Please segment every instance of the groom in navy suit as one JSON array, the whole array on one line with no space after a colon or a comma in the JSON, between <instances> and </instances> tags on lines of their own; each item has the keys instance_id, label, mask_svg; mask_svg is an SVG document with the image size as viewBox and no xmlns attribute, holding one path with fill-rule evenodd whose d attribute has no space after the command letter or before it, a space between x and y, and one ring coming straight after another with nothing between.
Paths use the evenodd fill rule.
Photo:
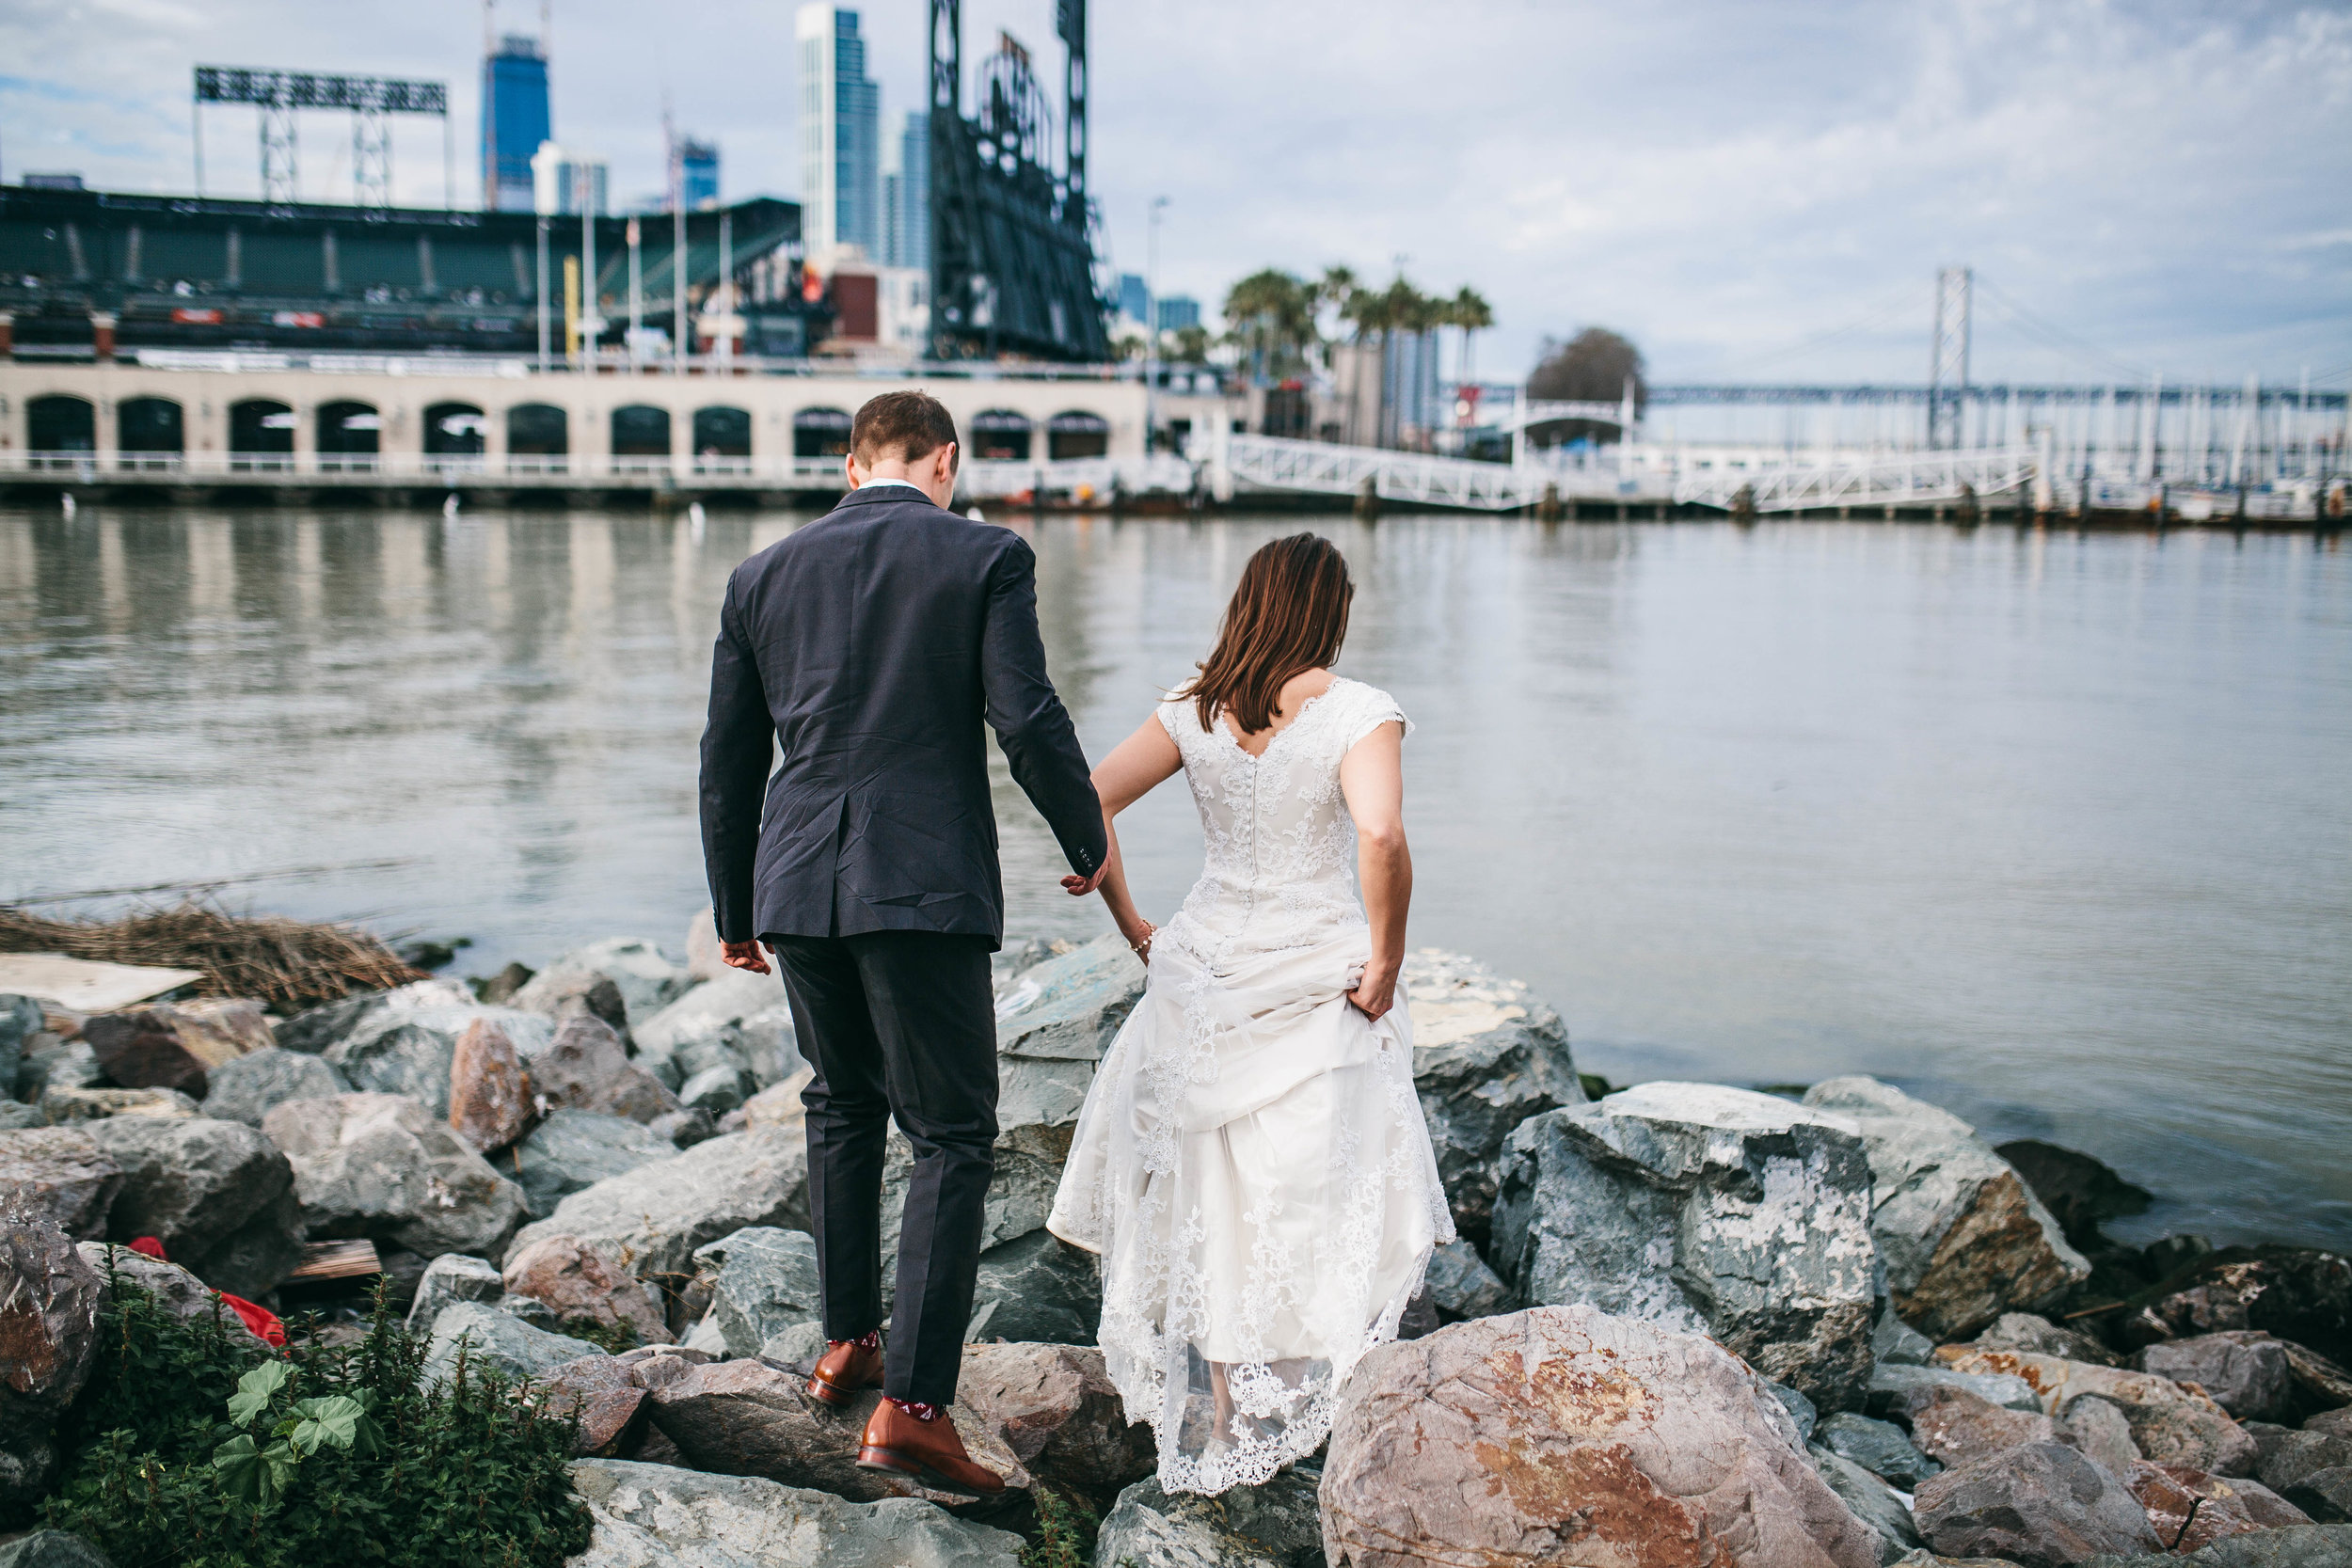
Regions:
<instances>
[{"instance_id":1,"label":"groom in navy suit","mask_svg":"<svg viewBox=\"0 0 2352 1568\"><path fill-rule=\"evenodd\" d=\"M959 451L952 418L933 397L913 390L879 395L857 412L847 467L852 489L834 511L738 565L723 598L701 769L701 825L716 925L729 965L767 974L762 945L778 960L813 1080L804 1092L811 1205L829 1348L813 1371L810 1395L836 1406L882 1386L858 1462L953 1492L993 1494L1003 1482L969 1459L944 1413L954 1399L993 1165L997 1082L989 955L1002 943L1003 906L983 721L1088 891L1102 878L1107 845L1101 809L1070 720L1048 679L1036 618L1033 551L1017 534L952 513ZM895 1117L916 1154L904 1212L886 1364L881 1344L880 1202L887 1121Z\"/></svg>"}]
</instances>

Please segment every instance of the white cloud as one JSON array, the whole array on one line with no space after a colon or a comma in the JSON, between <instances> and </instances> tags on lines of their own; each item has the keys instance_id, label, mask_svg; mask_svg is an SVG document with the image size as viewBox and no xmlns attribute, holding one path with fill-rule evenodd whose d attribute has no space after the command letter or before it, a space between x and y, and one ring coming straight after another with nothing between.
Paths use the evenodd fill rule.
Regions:
<instances>
[{"instance_id":1,"label":"white cloud","mask_svg":"<svg viewBox=\"0 0 2352 1568\"><path fill-rule=\"evenodd\" d=\"M1509 0L1119 4L1093 10L1093 177L1118 265L1141 270L1148 199L1167 194L1161 287L1215 300L1234 276L1269 262L1311 272L1333 261L1381 276L1398 255L1424 287L1479 286L1502 320L1480 355L1487 368L1523 364L1540 336L1599 321L1632 332L1661 373L1917 379L1924 360L1930 278L1939 263L1972 262L2000 295L2127 363L2233 381L2251 367L2277 380L2352 361L2352 20L2342 6L2176 1L2127 7L2085 0L1756 4L1714 0L1643 8ZM74 0L0 12L0 150L8 167L78 166L96 182L141 189L186 184L188 69L198 61L366 70L450 79L456 103L461 189L471 189L480 9L454 0L321 7L248 0ZM704 0L650 10L613 0L558 0L555 44L556 129L612 156L617 194L658 187L664 90L686 125L722 142L729 193L790 193L797 182L790 0ZM922 103L925 13L919 0L879 0L861 8L890 119ZM1992 306L1979 307L1978 367L1985 377L2105 374ZM1009 26L1059 80L1050 0L972 0L964 23L968 60ZM220 188L252 188L251 118L222 110L207 121L207 156ZM441 150L432 126L402 129L399 188L414 199L438 193ZM347 166L347 136L328 120L304 144L313 183ZM501 19L528 31L536 8L505 0Z\"/></svg>"}]
</instances>

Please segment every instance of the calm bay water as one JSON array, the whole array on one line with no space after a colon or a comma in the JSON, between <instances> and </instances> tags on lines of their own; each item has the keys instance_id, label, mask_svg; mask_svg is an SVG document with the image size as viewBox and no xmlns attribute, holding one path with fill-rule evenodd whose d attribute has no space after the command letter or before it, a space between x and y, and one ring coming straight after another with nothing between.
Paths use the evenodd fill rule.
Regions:
<instances>
[{"instance_id":1,"label":"calm bay water","mask_svg":"<svg viewBox=\"0 0 2352 1568\"><path fill-rule=\"evenodd\" d=\"M2352 558L2304 537L2042 535L1862 524L1574 526L1412 517L1367 527L1318 520L1347 552L1361 584L1343 672L1391 689L1420 726L1406 750L1418 944L1462 948L1532 982L1566 1017L1586 1071L1768 1085L1872 1071L1949 1107L1996 1138L2035 1135L2098 1153L2163 1200L2124 1232L2352 1243ZM732 564L803 517L715 514L699 542L685 522L638 514L84 511L77 519L0 510L0 899L325 867L230 889L231 903L475 942L459 965L474 974L622 931L677 947L703 894L694 816L695 753L714 606ZM1200 657L1248 551L1295 519L1048 521L1034 527L1048 656L1091 755L1117 742ZM997 769L1012 931L1082 938L1108 928L1098 903L1067 899L1048 835ZM1181 785L1168 785L1121 825L1146 910L1170 909L1198 869L1199 833Z\"/></svg>"}]
</instances>

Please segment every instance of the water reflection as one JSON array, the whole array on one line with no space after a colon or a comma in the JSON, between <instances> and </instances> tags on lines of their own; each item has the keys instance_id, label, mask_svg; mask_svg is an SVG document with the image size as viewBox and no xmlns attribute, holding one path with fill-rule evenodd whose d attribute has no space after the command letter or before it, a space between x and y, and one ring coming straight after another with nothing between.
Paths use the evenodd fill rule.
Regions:
<instances>
[{"instance_id":1,"label":"water reflection","mask_svg":"<svg viewBox=\"0 0 2352 1568\"><path fill-rule=\"evenodd\" d=\"M2093 1150L2170 1199L2141 1228L2352 1243L2352 845L2342 790L2352 770L2352 574L2343 554L2304 538L2194 533L2152 538L1836 525L1562 527L1435 517L1314 524L1346 548L1361 582L1344 669L1392 689L1420 726L1406 751L1419 879L1414 940L1467 949L1531 980L1567 1015L1583 1065L1617 1079L1664 1075L1784 1083L1867 1069L1904 1082L2004 1136L2033 1133ZM474 940L475 973L622 930L675 944L703 895L694 825L694 752L715 603L733 563L803 519L714 512L698 544L683 520L639 513L165 512L90 508L77 518L0 512L0 896L379 863L252 884L262 906ZM1031 524L1049 658L1091 754L1114 745L1200 657L1247 552L1297 520L1057 522ZM1079 937L1105 928L1098 908L1061 895L1052 841L997 767L1013 927ZM1123 836L1146 908L1169 908L1199 865L1190 802L1173 787L1142 803Z\"/></svg>"}]
</instances>

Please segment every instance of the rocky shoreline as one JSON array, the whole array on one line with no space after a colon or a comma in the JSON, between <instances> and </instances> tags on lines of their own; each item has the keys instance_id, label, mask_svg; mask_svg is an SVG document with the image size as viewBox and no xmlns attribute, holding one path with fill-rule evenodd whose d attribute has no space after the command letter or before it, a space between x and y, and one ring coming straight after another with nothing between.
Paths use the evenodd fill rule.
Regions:
<instances>
[{"instance_id":1,"label":"rocky shoreline","mask_svg":"<svg viewBox=\"0 0 2352 1568\"><path fill-rule=\"evenodd\" d=\"M1991 1148L1957 1117L1870 1078L1837 1078L1790 1097L1718 1085L1649 1083L1620 1090L1578 1073L1561 1019L1524 987L1462 956L1422 951L1407 963L1418 1085L1462 1240L1440 1250L1397 1342L1373 1353L1346 1386L1328 1449L1263 1487L1205 1500L1159 1491L1147 1428L1128 1426L1091 1344L1100 1298L1092 1259L1042 1228L1093 1067L1141 992L1142 969L1119 942L1009 947L997 960L1002 1122L957 1425L1010 1492L984 1508L853 1466L864 1409L832 1413L798 1393L820 1340L798 1090L805 1078L779 983L720 966L706 920L678 965L649 942L617 938L470 985L437 977L275 1018L255 1001L173 1002L86 1018L0 996L0 1519L23 1518L59 1481L52 1431L87 1377L94 1283L107 1270L195 1313L217 1291L324 1318L318 1335L357 1337L359 1302L379 1285L429 1341L427 1376L453 1377L460 1356L494 1363L580 1420L572 1479L595 1524L577 1568L1073 1564L1090 1560L1062 1521L1099 1515L1094 1565L1572 1563L1584 1565L2191 1562L2289 1568L2352 1562L2352 1265L2313 1248L2213 1248L2193 1236L2125 1248L2098 1229L2147 1197L2087 1157L2031 1142ZM103 1562L87 1544L51 1530L0 1544L0 1568ZM883 1226L894 1239L912 1153L894 1136ZM121 1244L154 1237L169 1263Z\"/></svg>"}]
</instances>

